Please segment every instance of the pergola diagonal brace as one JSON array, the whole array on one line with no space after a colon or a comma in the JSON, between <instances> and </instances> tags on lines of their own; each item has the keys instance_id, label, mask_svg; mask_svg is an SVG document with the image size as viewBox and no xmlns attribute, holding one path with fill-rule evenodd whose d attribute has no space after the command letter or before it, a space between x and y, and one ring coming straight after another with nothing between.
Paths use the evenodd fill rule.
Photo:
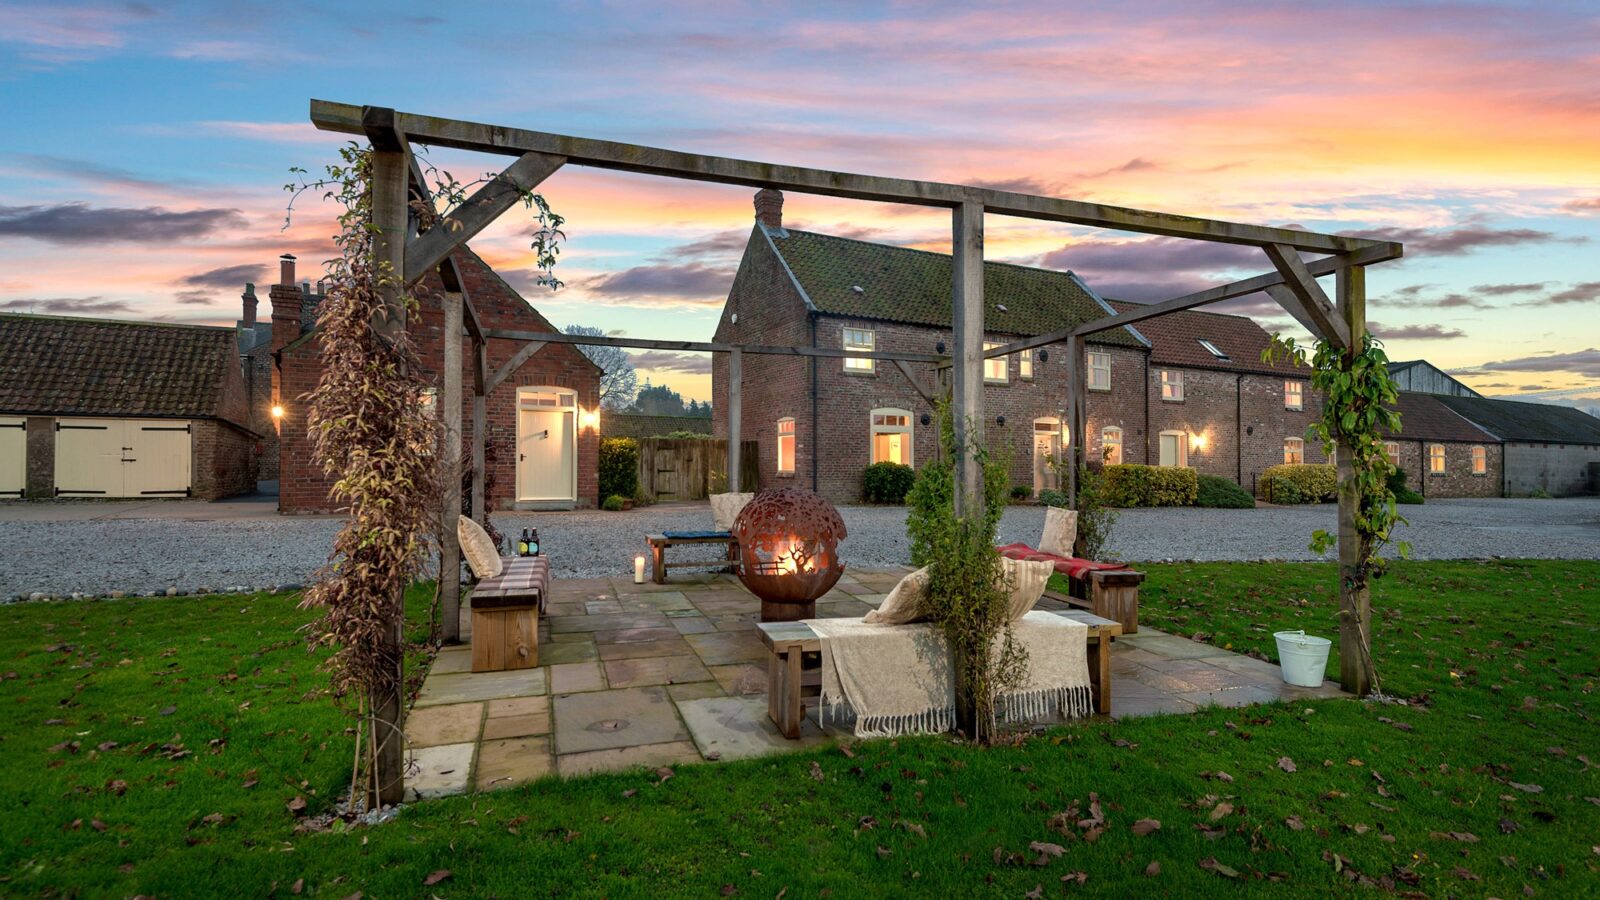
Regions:
<instances>
[{"instance_id":1,"label":"pergola diagonal brace","mask_svg":"<svg viewBox=\"0 0 1600 900\"><path fill-rule=\"evenodd\" d=\"M566 158L531 152L524 155L455 208L444 214L430 230L414 240L406 253L405 283L414 282L440 263L455 249L475 236L546 178L565 163Z\"/></svg>"},{"instance_id":2,"label":"pergola diagonal brace","mask_svg":"<svg viewBox=\"0 0 1600 900\"><path fill-rule=\"evenodd\" d=\"M894 363L916 392L927 402L931 404L935 403L935 396L931 388L927 386L906 361L895 358Z\"/></svg>"},{"instance_id":3,"label":"pergola diagonal brace","mask_svg":"<svg viewBox=\"0 0 1600 900\"><path fill-rule=\"evenodd\" d=\"M509 377L526 362L546 346L546 342L531 342L520 347L513 356L495 370L493 374L486 379L484 393L491 392Z\"/></svg>"},{"instance_id":4,"label":"pergola diagonal brace","mask_svg":"<svg viewBox=\"0 0 1600 900\"><path fill-rule=\"evenodd\" d=\"M1309 327L1314 336L1328 340L1340 348L1348 348L1351 344L1350 329L1311 273L1295 248L1280 244L1269 244L1262 247L1283 278L1283 284L1287 291L1272 294L1297 320ZM1300 306L1298 312L1292 304Z\"/></svg>"}]
</instances>

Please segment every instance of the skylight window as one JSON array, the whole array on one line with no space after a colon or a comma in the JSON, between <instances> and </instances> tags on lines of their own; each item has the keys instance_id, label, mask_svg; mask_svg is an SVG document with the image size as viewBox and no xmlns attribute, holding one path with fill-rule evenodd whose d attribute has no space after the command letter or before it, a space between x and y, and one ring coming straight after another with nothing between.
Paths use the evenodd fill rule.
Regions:
<instances>
[{"instance_id":1,"label":"skylight window","mask_svg":"<svg viewBox=\"0 0 1600 900\"><path fill-rule=\"evenodd\" d=\"M1230 357L1209 340L1199 339L1198 343L1211 354L1216 358L1220 360L1229 360Z\"/></svg>"}]
</instances>

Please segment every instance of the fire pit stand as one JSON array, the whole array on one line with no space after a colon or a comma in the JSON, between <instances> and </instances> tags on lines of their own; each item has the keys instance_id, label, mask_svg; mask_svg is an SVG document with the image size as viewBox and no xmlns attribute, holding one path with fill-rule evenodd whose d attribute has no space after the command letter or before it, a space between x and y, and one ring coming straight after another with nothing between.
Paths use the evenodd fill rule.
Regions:
<instances>
[{"instance_id":1,"label":"fire pit stand","mask_svg":"<svg viewBox=\"0 0 1600 900\"><path fill-rule=\"evenodd\" d=\"M846 527L836 508L817 494L800 488L782 488L761 493L747 504L736 519L731 532L738 541L740 559L739 578L762 602L761 618L762 622L791 621L815 617L815 601L835 585L846 569L837 554L837 543L847 536Z\"/></svg>"}]
</instances>

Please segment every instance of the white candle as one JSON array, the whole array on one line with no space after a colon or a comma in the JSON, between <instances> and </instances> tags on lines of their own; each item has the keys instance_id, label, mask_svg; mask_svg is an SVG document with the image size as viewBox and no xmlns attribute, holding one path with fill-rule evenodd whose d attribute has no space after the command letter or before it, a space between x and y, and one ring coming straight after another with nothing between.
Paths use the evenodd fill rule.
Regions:
<instances>
[{"instance_id":1,"label":"white candle","mask_svg":"<svg viewBox=\"0 0 1600 900\"><path fill-rule=\"evenodd\" d=\"M645 580L645 557L639 554L634 561L634 584L642 584Z\"/></svg>"}]
</instances>

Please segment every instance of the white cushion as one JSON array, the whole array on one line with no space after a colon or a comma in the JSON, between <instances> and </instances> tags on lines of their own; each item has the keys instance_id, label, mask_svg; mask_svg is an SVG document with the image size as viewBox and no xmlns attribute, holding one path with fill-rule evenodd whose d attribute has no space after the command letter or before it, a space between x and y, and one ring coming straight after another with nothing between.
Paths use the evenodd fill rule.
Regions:
<instances>
[{"instance_id":1,"label":"white cushion","mask_svg":"<svg viewBox=\"0 0 1600 900\"><path fill-rule=\"evenodd\" d=\"M715 529L719 531L730 531L735 520L740 512L754 497L753 493L730 492L710 495L710 499Z\"/></svg>"},{"instance_id":2,"label":"white cushion","mask_svg":"<svg viewBox=\"0 0 1600 900\"><path fill-rule=\"evenodd\" d=\"M480 580L496 577L503 571L502 562L494 542L483 528L469 517L463 515L458 517L458 539L462 553L474 575Z\"/></svg>"},{"instance_id":3,"label":"white cushion","mask_svg":"<svg viewBox=\"0 0 1600 900\"><path fill-rule=\"evenodd\" d=\"M1076 537L1078 513L1076 511L1049 506L1046 510L1044 527L1039 548L1040 552L1065 557L1073 557Z\"/></svg>"},{"instance_id":4,"label":"white cushion","mask_svg":"<svg viewBox=\"0 0 1600 900\"><path fill-rule=\"evenodd\" d=\"M1033 561L1002 558L1002 564L1008 592L1009 621L1015 622L1031 611L1040 598L1054 569L1054 564L1048 560Z\"/></svg>"},{"instance_id":5,"label":"white cushion","mask_svg":"<svg viewBox=\"0 0 1600 900\"><path fill-rule=\"evenodd\" d=\"M906 575L896 585L877 609L868 612L862 619L868 623L893 625L908 624L918 620L921 616L921 606L928 590L929 580L928 568L924 567Z\"/></svg>"}]
</instances>

